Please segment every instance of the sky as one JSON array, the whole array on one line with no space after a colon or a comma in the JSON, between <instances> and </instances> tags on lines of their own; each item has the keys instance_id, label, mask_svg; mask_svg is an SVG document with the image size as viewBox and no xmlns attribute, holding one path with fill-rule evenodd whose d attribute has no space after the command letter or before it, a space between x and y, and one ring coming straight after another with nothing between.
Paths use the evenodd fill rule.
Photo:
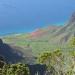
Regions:
<instances>
[{"instance_id":1,"label":"sky","mask_svg":"<svg viewBox=\"0 0 75 75\"><path fill-rule=\"evenodd\" d=\"M75 0L0 0L0 35L9 33L13 33L30 32L36 29L44 27L50 25L64 25L64 23L66 23L69 19L71 15L75 10Z\"/></svg>"}]
</instances>

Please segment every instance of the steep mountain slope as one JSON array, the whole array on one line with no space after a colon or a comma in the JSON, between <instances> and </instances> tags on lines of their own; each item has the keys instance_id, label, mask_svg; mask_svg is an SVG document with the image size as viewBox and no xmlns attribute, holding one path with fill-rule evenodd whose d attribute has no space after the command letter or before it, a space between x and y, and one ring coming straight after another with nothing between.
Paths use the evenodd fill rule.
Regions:
<instances>
[{"instance_id":1,"label":"steep mountain slope","mask_svg":"<svg viewBox=\"0 0 75 75\"><path fill-rule=\"evenodd\" d=\"M35 56L44 51L56 49L54 48L58 48L62 46L62 47L67 45L67 44L72 37L75 36L75 13L73 13L69 21L68 22L68 23L63 26L50 26L49 28L49 26L45 28L35 30L34 32L26 34L22 34L9 36L2 37L3 41L6 43L10 44L11 46L15 46L23 48L21 49L19 50L22 51L24 54L25 55L27 56L27 54L30 54L28 56L36 55ZM24 53L27 52L27 51L29 52L26 54Z\"/></svg>"},{"instance_id":2,"label":"steep mountain slope","mask_svg":"<svg viewBox=\"0 0 75 75\"><path fill-rule=\"evenodd\" d=\"M0 38L0 55L3 56L8 63L15 63L20 62L29 63L33 63L34 59L34 55L33 57L32 52L31 48L28 48L24 50L22 47L18 47L18 46L11 45L4 43L3 42Z\"/></svg>"},{"instance_id":3,"label":"steep mountain slope","mask_svg":"<svg viewBox=\"0 0 75 75\"><path fill-rule=\"evenodd\" d=\"M59 39L60 44L63 43L64 44L68 42L71 38L71 37L75 36L75 13L73 13L68 23L67 25L66 23L66 25L55 32L52 37L55 37L55 41L57 37L58 38L57 43ZM54 38L53 39L54 41Z\"/></svg>"},{"instance_id":4,"label":"steep mountain slope","mask_svg":"<svg viewBox=\"0 0 75 75\"><path fill-rule=\"evenodd\" d=\"M23 53L22 52L18 50L18 51L7 44L3 43L3 42L0 38L0 55L4 57L5 59L5 61L6 59L8 63L8 61L14 63L22 60L23 59L23 55L22 57Z\"/></svg>"},{"instance_id":5,"label":"steep mountain slope","mask_svg":"<svg viewBox=\"0 0 75 75\"><path fill-rule=\"evenodd\" d=\"M48 35L46 34L51 34L55 32L56 30L60 28L60 26L48 26L48 27L40 29L35 30L35 31L30 34L29 39L33 38L31 39L35 39L38 38L36 39L43 37Z\"/></svg>"},{"instance_id":6,"label":"steep mountain slope","mask_svg":"<svg viewBox=\"0 0 75 75\"><path fill-rule=\"evenodd\" d=\"M50 42L52 43L50 44L57 44L58 42L59 46L61 44L65 45L64 44L68 43L70 39L74 36L75 36L75 13L73 13L69 21L68 22L68 23L61 27L51 27L46 30L48 31L46 31L41 34L37 34L37 32L32 33L32 34L36 34L32 36L35 37L36 36L36 38L31 39L34 40L38 40L36 39L41 40L46 40ZM39 38L37 37L40 36ZM38 32L39 32L39 31L38 30Z\"/></svg>"},{"instance_id":7,"label":"steep mountain slope","mask_svg":"<svg viewBox=\"0 0 75 75\"><path fill-rule=\"evenodd\" d=\"M60 28L62 27L60 26L48 26L48 27L36 30L34 32L26 34L20 34L16 35L16 34L11 36L11 35L6 36L2 37L0 38L2 38L4 42L8 44L14 48L16 46L17 47L21 47L22 49L19 48L19 50L23 52L25 56L29 56L38 55L39 52L45 50L49 49L50 48L49 43L49 41L52 34L53 36L53 32L54 33ZM28 55L31 54L33 55ZM30 44L30 48L29 46Z\"/></svg>"}]
</instances>

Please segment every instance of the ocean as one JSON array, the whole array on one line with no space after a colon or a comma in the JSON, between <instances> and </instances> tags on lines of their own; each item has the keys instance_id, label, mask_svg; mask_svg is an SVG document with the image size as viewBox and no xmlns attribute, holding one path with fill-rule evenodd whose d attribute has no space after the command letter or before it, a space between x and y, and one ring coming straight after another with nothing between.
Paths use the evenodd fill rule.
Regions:
<instances>
[{"instance_id":1,"label":"ocean","mask_svg":"<svg viewBox=\"0 0 75 75\"><path fill-rule=\"evenodd\" d=\"M71 15L75 10L75 1L73 0L0 0L0 35L4 35L10 33L23 33L21 32L25 33L24 32L26 33L34 31L36 29L38 29L46 26L53 25L64 25L64 23L66 23L69 19Z\"/></svg>"}]
</instances>

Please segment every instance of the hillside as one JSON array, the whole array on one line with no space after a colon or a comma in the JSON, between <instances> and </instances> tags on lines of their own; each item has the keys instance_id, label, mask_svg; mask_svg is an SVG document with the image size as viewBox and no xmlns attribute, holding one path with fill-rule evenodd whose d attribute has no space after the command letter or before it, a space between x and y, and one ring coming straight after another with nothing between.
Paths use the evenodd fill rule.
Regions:
<instances>
[{"instance_id":1,"label":"hillside","mask_svg":"<svg viewBox=\"0 0 75 75\"><path fill-rule=\"evenodd\" d=\"M67 24L66 24L63 26L49 26L45 28L37 29L33 32L26 34L22 33L24 34L17 34L13 35L12 33L12 36L10 35L2 37L1 37L5 43L7 43L11 45L12 46L21 47L18 49L24 53L24 55L28 56L37 55L43 51L45 51L49 50L47 51L52 50L56 48L65 47L66 47L70 39L74 36L75 36L75 13L73 13L70 19ZM29 47L30 45L30 49ZM22 48L22 49L20 49L20 48ZM26 55L25 53L27 53Z\"/></svg>"},{"instance_id":2,"label":"hillside","mask_svg":"<svg viewBox=\"0 0 75 75\"><path fill-rule=\"evenodd\" d=\"M29 48L25 48L25 50L21 47L16 46L7 44L5 43L0 39L0 55L4 57L5 61L8 63L15 63L19 62L30 63L32 64L33 63L35 58L34 57L32 54L32 49L28 47ZM27 51L26 52L26 50L27 50Z\"/></svg>"},{"instance_id":3,"label":"hillside","mask_svg":"<svg viewBox=\"0 0 75 75\"><path fill-rule=\"evenodd\" d=\"M58 38L57 43L59 40L60 44L64 44L68 43L70 39L74 36L75 36L75 13L73 13L70 19L66 25L65 25L54 33L52 37L55 37L55 41L57 37ZM54 41L54 38L53 39Z\"/></svg>"},{"instance_id":4,"label":"hillside","mask_svg":"<svg viewBox=\"0 0 75 75\"><path fill-rule=\"evenodd\" d=\"M23 48L23 49L20 50L25 54L27 51L28 55L30 53L32 53L32 55L35 55L39 53L37 52L45 50L50 48L49 43L49 41L52 34L53 36L54 31L55 32L60 28L62 27L59 26L51 26L44 28L35 30L34 32L26 34L20 34L16 35L16 34L11 36L11 35L6 36L2 37L3 41L6 43L10 44L11 46L15 46ZM31 48L30 50L28 46L29 44ZM29 49L30 51L27 50ZM32 48L32 52L31 51ZM38 51L38 50L39 50L39 51Z\"/></svg>"}]
</instances>

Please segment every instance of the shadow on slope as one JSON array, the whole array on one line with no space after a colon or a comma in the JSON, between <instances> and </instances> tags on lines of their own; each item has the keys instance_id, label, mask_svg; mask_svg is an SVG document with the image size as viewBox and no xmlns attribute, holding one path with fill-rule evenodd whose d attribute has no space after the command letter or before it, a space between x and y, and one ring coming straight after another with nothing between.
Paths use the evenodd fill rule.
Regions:
<instances>
[{"instance_id":1,"label":"shadow on slope","mask_svg":"<svg viewBox=\"0 0 75 75\"><path fill-rule=\"evenodd\" d=\"M2 55L5 59L7 62L14 63L18 62L24 59L23 56L22 58L23 53L19 51L18 52L10 46L8 44L4 43L3 42L0 38L0 55Z\"/></svg>"}]
</instances>

